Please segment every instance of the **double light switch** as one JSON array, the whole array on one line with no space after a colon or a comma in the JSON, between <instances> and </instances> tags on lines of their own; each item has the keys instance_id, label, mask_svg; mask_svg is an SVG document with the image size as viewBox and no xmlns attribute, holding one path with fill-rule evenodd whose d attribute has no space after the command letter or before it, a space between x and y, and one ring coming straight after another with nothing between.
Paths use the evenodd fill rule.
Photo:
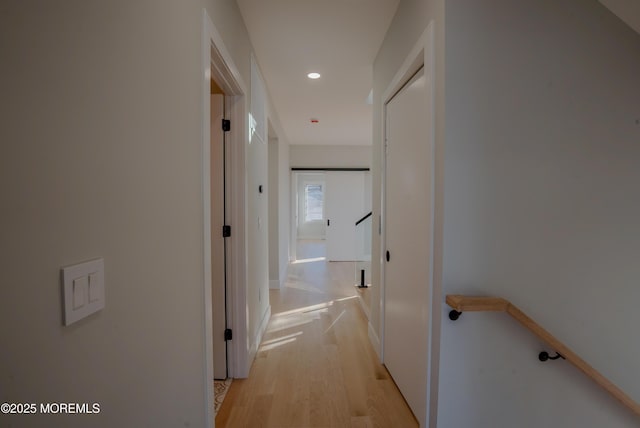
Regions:
<instances>
[{"instance_id":1,"label":"double light switch","mask_svg":"<svg viewBox=\"0 0 640 428\"><path fill-rule=\"evenodd\" d=\"M64 324L69 325L87 316L104 308L105 304L104 293L104 260L102 258L62 268L62 275L64 294Z\"/></svg>"}]
</instances>

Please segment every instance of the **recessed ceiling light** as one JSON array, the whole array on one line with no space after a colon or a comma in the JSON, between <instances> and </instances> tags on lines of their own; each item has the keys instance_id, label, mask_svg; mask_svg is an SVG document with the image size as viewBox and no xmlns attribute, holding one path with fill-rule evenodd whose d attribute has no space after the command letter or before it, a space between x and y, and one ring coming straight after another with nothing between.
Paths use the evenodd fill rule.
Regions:
<instances>
[{"instance_id":1,"label":"recessed ceiling light","mask_svg":"<svg viewBox=\"0 0 640 428\"><path fill-rule=\"evenodd\" d=\"M318 73L316 72L312 72L307 74L308 78L313 79L317 79L321 77L322 76Z\"/></svg>"}]
</instances>

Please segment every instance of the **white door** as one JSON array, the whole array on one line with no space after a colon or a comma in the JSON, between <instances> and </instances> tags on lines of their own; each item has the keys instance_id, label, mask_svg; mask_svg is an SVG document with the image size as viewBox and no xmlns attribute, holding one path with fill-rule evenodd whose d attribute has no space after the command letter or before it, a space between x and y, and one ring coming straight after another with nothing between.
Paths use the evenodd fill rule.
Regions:
<instances>
[{"instance_id":1,"label":"white door","mask_svg":"<svg viewBox=\"0 0 640 428\"><path fill-rule=\"evenodd\" d=\"M432 230L432 127L429 81L421 69L386 106L386 136L387 142L385 172L385 259L384 294L384 363L423 428L426 424L429 323L431 302Z\"/></svg>"},{"instance_id":2,"label":"white door","mask_svg":"<svg viewBox=\"0 0 640 428\"><path fill-rule=\"evenodd\" d=\"M211 229L212 299L213 333L213 363L215 379L227 379L227 346L224 336L226 325L226 308L225 301L226 297L225 282L225 244L222 232L225 218L224 213L225 208L224 175L224 133L222 129L222 120L224 116L224 95L215 94L211 96L211 137L210 145L211 161L210 169L211 209Z\"/></svg>"},{"instance_id":3,"label":"white door","mask_svg":"<svg viewBox=\"0 0 640 428\"><path fill-rule=\"evenodd\" d=\"M356 229L355 224L365 213L365 185L364 172L356 171L328 171L325 176L325 203L326 213L325 217L327 222L326 235L327 261L354 261L358 259L356 241Z\"/></svg>"}]
</instances>

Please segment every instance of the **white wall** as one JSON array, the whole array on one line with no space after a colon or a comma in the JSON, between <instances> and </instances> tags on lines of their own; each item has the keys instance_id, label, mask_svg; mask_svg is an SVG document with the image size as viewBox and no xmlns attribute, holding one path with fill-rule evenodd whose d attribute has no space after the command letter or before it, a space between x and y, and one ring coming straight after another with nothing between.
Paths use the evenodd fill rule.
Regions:
<instances>
[{"instance_id":1,"label":"white wall","mask_svg":"<svg viewBox=\"0 0 640 428\"><path fill-rule=\"evenodd\" d=\"M206 426L205 380L203 287L202 119L201 42L203 5L207 10L246 84L250 82L251 45L236 3L225 0L187 0L179 2L148 0L89 2L70 0L56 3L7 1L0 8L0 51L3 61L0 141L0 195L2 294L0 301L0 333L4 339L0 360L0 402L99 402L103 407L99 416L59 416L1 417L14 427L155 426ZM59 267L99 256L104 257L106 269L106 307L102 312L69 327L62 327ZM260 324L265 301L257 303L257 297L247 305L252 328ZM241 286L253 297L267 280L266 270ZM259 148L247 151L247 165L262 166L257 160L266 158ZM253 190L260 177L248 181L247 206L260 201ZM266 236L266 223L262 233L248 238L248 248ZM266 254L257 254L251 260L266 260Z\"/></svg>"},{"instance_id":2,"label":"white wall","mask_svg":"<svg viewBox=\"0 0 640 428\"><path fill-rule=\"evenodd\" d=\"M246 174L247 180L247 210L246 214L248 238L247 251L247 280L249 316L249 328L250 348L252 354L256 351L260 341L262 331L268 318L269 304L269 279L268 234L269 225L268 212L268 152L266 104L264 84L257 68L257 64L252 61L251 88L251 111L257 123L256 132L252 135L247 150Z\"/></svg>"},{"instance_id":3,"label":"white wall","mask_svg":"<svg viewBox=\"0 0 640 428\"><path fill-rule=\"evenodd\" d=\"M279 191L279 214L278 218L279 234L279 279L281 286L287 278L288 268L291 252L290 245L291 218L290 220L291 206L291 186L290 182L291 174L289 169L290 161L290 156L289 145L284 137L279 137L279 149L278 153L279 159L278 163L279 167L278 179Z\"/></svg>"},{"instance_id":4,"label":"white wall","mask_svg":"<svg viewBox=\"0 0 640 428\"><path fill-rule=\"evenodd\" d=\"M0 262L2 269L0 308L0 402L100 402L100 415L0 415L2 426L27 427L205 426L205 385L203 286L202 123L201 38L202 3L198 1L115 0L107 2L63 1L5 1L0 8L0 54L2 58L0 150ZM63 327L59 267L102 255L105 261L106 307L100 312L69 327Z\"/></svg>"},{"instance_id":5,"label":"white wall","mask_svg":"<svg viewBox=\"0 0 640 428\"><path fill-rule=\"evenodd\" d=\"M277 217L270 219L270 233L277 237L275 245L270 242L270 288L278 288L283 285L287 278L288 268L290 259L291 223L291 176L289 164L290 150L288 140L282 127L277 113L269 98L268 113L268 126L269 138L275 138L268 143L276 145L270 153L269 164L270 183L271 183L269 191L275 191L276 195L273 199L273 212L269 214Z\"/></svg>"},{"instance_id":6,"label":"white wall","mask_svg":"<svg viewBox=\"0 0 640 428\"><path fill-rule=\"evenodd\" d=\"M302 145L290 145L290 159L291 167L323 168L336 167L371 167L371 162L372 150L371 146L332 146Z\"/></svg>"},{"instance_id":7,"label":"white wall","mask_svg":"<svg viewBox=\"0 0 640 428\"><path fill-rule=\"evenodd\" d=\"M434 28L435 41L434 41L436 77L435 88L436 95L435 118L435 156L436 160L435 181L436 205L434 239L434 288L433 301L439 301L441 297L442 231L442 179L444 126L444 0L401 0L394 18L374 62L373 113L372 181L373 194L372 203L373 208L372 225L372 281L373 287L369 289L371 294L370 335L373 345L378 346L381 335L380 282L381 284L380 264L382 259L381 239L378 232L381 212L383 121L383 95L400 69L413 47L432 21ZM431 426L435 426L436 409L437 403L440 307L434 309L432 324L432 342L433 356L430 361L432 372L429 386Z\"/></svg>"},{"instance_id":8,"label":"white wall","mask_svg":"<svg viewBox=\"0 0 640 428\"><path fill-rule=\"evenodd\" d=\"M269 276L271 288L279 288L286 280L289 261L290 225L290 196L289 147L285 140L280 138L270 122L269 133L270 137L269 144L269 186L267 190L269 194Z\"/></svg>"},{"instance_id":9,"label":"white wall","mask_svg":"<svg viewBox=\"0 0 640 428\"><path fill-rule=\"evenodd\" d=\"M640 265L640 201L638 190L640 170L640 37L594 0L486 1L463 0L447 2L446 34L447 46L447 122L445 182L444 278L445 292L503 296L511 300L635 399L640 402L640 343L637 338ZM561 426L570 427L637 427L639 420L566 362L539 363L535 356L546 347L503 314L466 314L456 323L443 320L439 428L470 426L477 428Z\"/></svg>"},{"instance_id":10,"label":"white wall","mask_svg":"<svg viewBox=\"0 0 640 428\"><path fill-rule=\"evenodd\" d=\"M268 183L267 190L269 202L269 230L268 234L269 246L269 274L270 288L279 288L279 227L278 216L279 206L278 195L279 191L278 174L279 172L278 167L279 153L278 140L270 126L269 128L268 153Z\"/></svg>"},{"instance_id":11,"label":"white wall","mask_svg":"<svg viewBox=\"0 0 640 428\"><path fill-rule=\"evenodd\" d=\"M269 306L268 290L269 286L268 251L268 195L267 191L268 183L268 143L254 137L254 141L250 144L248 152L247 176L248 202L246 215L248 224L247 266L248 276L247 282L248 294L248 307L250 308L249 329L251 344L251 350L258 346L260 328ZM259 186L263 187L263 192L259 193Z\"/></svg>"}]
</instances>

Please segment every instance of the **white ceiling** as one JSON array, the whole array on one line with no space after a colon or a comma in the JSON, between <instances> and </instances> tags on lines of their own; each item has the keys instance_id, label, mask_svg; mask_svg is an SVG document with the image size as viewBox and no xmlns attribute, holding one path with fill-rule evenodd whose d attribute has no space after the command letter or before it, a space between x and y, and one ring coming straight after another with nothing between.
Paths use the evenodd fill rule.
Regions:
<instances>
[{"instance_id":1,"label":"white ceiling","mask_svg":"<svg viewBox=\"0 0 640 428\"><path fill-rule=\"evenodd\" d=\"M372 108L366 102L372 87L372 65L400 0L237 0L251 38L257 60L288 140L293 144L347 145L370 145L372 138ZM305 75L313 71L321 73L321 79L311 80ZM318 118L319 124L310 124L310 118Z\"/></svg>"},{"instance_id":2,"label":"white ceiling","mask_svg":"<svg viewBox=\"0 0 640 428\"><path fill-rule=\"evenodd\" d=\"M251 39L257 60L288 140L295 145L370 145L372 138L372 108L366 101L372 86L372 64L400 0L237 0ZM599 0L603 4L640 34L640 0ZM312 71L320 72L323 76L317 80L310 80L305 76ZM318 124L309 123L312 118L320 120Z\"/></svg>"},{"instance_id":3,"label":"white ceiling","mask_svg":"<svg viewBox=\"0 0 640 428\"><path fill-rule=\"evenodd\" d=\"M640 0L600 0L600 2L608 8L621 19L637 32L640 33Z\"/></svg>"}]
</instances>

